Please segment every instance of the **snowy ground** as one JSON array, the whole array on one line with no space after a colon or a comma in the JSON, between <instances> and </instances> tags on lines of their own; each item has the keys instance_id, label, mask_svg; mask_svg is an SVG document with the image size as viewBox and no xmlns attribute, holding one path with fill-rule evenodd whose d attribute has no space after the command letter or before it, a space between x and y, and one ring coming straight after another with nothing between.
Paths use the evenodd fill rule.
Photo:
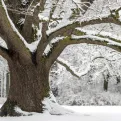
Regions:
<instances>
[{"instance_id":1,"label":"snowy ground","mask_svg":"<svg viewBox=\"0 0 121 121\"><path fill-rule=\"evenodd\" d=\"M114 106L110 107L98 107L92 106L94 107L90 106L92 107L86 106L63 106L63 107L71 110L75 112L76 113L65 115L51 115L46 113L42 114L36 114L33 116L17 117L4 117L0 118L0 121L121 121L121 107L112 107Z\"/></svg>"}]
</instances>

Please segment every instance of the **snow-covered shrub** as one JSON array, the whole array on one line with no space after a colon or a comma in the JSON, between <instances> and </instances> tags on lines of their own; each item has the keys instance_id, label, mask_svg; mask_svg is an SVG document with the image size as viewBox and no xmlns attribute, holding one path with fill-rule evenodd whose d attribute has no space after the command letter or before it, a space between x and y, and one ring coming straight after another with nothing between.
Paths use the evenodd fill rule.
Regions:
<instances>
[{"instance_id":1,"label":"snow-covered shrub","mask_svg":"<svg viewBox=\"0 0 121 121\"><path fill-rule=\"evenodd\" d=\"M90 92L85 93L84 92L80 93L76 94L78 95L69 96L67 100L64 102L59 101L63 99L58 98L60 99L57 98L59 103L66 105L76 105L81 106L79 105L86 106L95 105L95 106L99 105L97 106L111 105L109 106L114 105L112 106L117 105L121 105L121 98L120 100L121 95L118 93L102 92L98 93L100 92L94 92L88 93Z\"/></svg>"}]
</instances>

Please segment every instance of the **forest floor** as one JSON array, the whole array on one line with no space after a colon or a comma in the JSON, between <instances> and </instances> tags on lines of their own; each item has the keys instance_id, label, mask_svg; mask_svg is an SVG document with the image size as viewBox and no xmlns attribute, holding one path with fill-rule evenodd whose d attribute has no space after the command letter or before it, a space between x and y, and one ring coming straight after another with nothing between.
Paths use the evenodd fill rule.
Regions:
<instances>
[{"instance_id":1,"label":"forest floor","mask_svg":"<svg viewBox=\"0 0 121 121\"><path fill-rule=\"evenodd\" d=\"M75 113L70 114L60 115L51 115L47 113L41 114L34 114L33 116L29 116L13 117L0 117L0 121L121 121L121 107L117 106L107 106L109 107L100 106L94 107L96 106L89 106L91 107L87 106L62 106L65 108L70 110L74 112ZM1 107L2 105L2 104L0 105Z\"/></svg>"}]
</instances>

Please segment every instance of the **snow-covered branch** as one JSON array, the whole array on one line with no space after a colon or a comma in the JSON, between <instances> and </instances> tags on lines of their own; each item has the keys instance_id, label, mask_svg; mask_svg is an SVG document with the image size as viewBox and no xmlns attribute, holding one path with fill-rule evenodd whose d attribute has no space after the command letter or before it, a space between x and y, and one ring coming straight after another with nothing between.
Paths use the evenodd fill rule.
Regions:
<instances>
[{"instance_id":1,"label":"snow-covered branch","mask_svg":"<svg viewBox=\"0 0 121 121\"><path fill-rule=\"evenodd\" d=\"M120 20L117 19L111 15L107 15L105 16L94 18L92 18L88 20L82 20L80 23L82 24L80 26L82 27L90 25L94 25L104 23L113 23L117 25L121 25L121 24Z\"/></svg>"},{"instance_id":2,"label":"snow-covered branch","mask_svg":"<svg viewBox=\"0 0 121 121\"><path fill-rule=\"evenodd\" d=\"M106 64L104 68L102 69L101 70L101 71L96 72L95 77L96 79L96 76L103 72L104 70L108 69L111 75L116 75L112 68L111 64L109 63L112 61L102 56L96 56L91 59L93 60L90 60L90 61L84 71L83 69L83 72L77 72L74 68L73 66L63 59L59 57L56 61L56 62L65 67L67 71L71 73L73 76L78 78L79 79L83 76L87 74L88 74L88 73L95 64L94 62L98 59L100 59L101 61L101 59L105 60L105 64Z\"/></svg>"},{"instance_id":3,"label":"snow-covered branch","mask_svg":"<svg viewBox=\"0 0 121 121\"><path fill-rule=\"evenodd\" d=\"M91 31L92 32L85 30L83 30L79 28L76 28L79 30L75 31L74 30L75 34L77 33L82 35L77 35L67 36L62 40L54 44L52 50L51 48L51 52L48 54L49 60L52 64L60 54L63 49L67 46L71 44L78 44L82 43L93 44L106 46L118 51L121 52L121 44L120 42L121 38L118 36L112 35L108 33L104 32L100 32L99 34L99 32Z\"/></svg>"},{"instance_id":4,"label":"snow-covered branch","mask_svg":"<svg viewBox=\"0 0 121 121\"><path fill-rule=\"evenodd\" d=\"M68 43L73 44L77 44L81 43L94 44L106 46L118 51L121 52L121 45L120 41L117 41L112 38L114 40L111 40L111 38L105 38L97 36L92 35L88 35L78 36L72 35L72 40Z\"/></svg>"},{"instance_id":5,"label":"snow-covered branch","mask_svg":"<svg viewBox=\"0 0 121 121\"><path fill-rule=\"evenodd\" d=\"M92 63L90 63L88 64L86 69L82 72L78 72L73 68L75 67L73 67L66 61L61 58L59 58L55 61L65 67L67 71L69 71L73 76L78 78L79 80L81 76L83 76L88 73L91 69L91 67Z\"/></svg>"},{"instance_id":6,"label":"snow-covered branch","mask_svg":"<svg viewBox=\"0 0 121 121\"><path fill-rule=\"evenodd\" d=\"M52 29L48 30L47 31L47 35L50 36L51 39L53 38L51 36L58 35L56 34L61 34L61 35L66 32L69 36L70 32L68 31L74 32L70 30L73 29L73 30L77 27L82 27L90 25L93 25L105 23L113 23L117 25L121 25L120 16L120 8L117 9L113 10L108 14L100 16L100 15L95 18L89 18L83 19L79 17L79 19L77 19L74 21L67 22L63 23L60 23L62 24ZM64 31L65 30L67 31Z\"/></svg>"},{"instance_id":7,"label":"snow-covered branch","mask_svg":"<svg viewBox=\"0 0 121 121\"><path fill-rule=\"evenodd\" d=\"M3 0L0 0L0 4L4 7L0 7L0 17L1 15L0 20L0 35L6 43L9 50L10 49L13 51L15 51L16 48L16 52L20 54L22 57L23 55L21 54L27 52L26 55L27 58L30 58L30 55L28 51L26 51L25 41L21 34L20 34L13 23L8 14L7 9Z\"/></svg>"},{"instance_id":8,"label":"snow-covered branch","mask_svg":"<svg viewBox=\"0 0 121 121\"><path fill-rule=\"evenodd\" d=\"M87 36L88 39L89 35L91 39L92 38L94 37L95 40L96 37L100 37L97 39L101 40L102 39L103 40L104 39L110 43L108 44L114 44L118 46L121 46L120 42L121 44L121 36L113 34L109 32L101 31L103 30L99 31L94 31L90 30L92 31L79 28L76 28L78 32L83 33L82 38Z\"/></svg>"},{"instance_id":9,"label":"snow-covered branch","mask_svg":"<svg viewBox=\"0 0 121 121\"><path fill-rule=\"evenodd\" d=\"M79 79L80 77L76 71L68 64L66 63L68 62L66 62L59 58L59 59L56 60L56 62L60 64L66 68L66 70L70 72L71 74Z\"/></svg>"},{"instance_id":10,"label":"snow-covered branch","mask_svg":"<svg viewBox=\"0 0 121 121\"><path fill-rule=\"evenodd\" d=\"M95 63L97 59L97 64L99 62L104 63L105 66L100 70L95 72L93 76L93 79L96 80L97 80L98 77L101 73L105 78L105 74L103 73L108 72L108 75L110 75L110 77L116 77L116 79L118 79L120 74L119 74L118 70L116 70L114 69L114 65L112 64L112 60L108 59L109 58L103 57L103 55L95 57L92 59L92 63ZM115 60L113 60L113 61L117 61Z\"/></svg>"},{"instance_id":11,"label":"snow-covered branch","mask_svg":"<svg viewBox=\"0 0 121 121\"><path fill-rule=\"evenodd\" d=\"M83 15L89 7L90 7L94 0L89 1L91 0L84 0L80 1L76 0L72 0L75 5L76 5L77 9L80 9L78 10L82 12Z\"/></svg>"}]
</instances>

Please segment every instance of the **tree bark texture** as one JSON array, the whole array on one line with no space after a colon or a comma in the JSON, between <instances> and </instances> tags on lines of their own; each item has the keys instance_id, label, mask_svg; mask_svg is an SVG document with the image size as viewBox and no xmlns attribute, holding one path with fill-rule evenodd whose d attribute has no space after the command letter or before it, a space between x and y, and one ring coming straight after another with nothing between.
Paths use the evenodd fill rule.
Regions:
<instances>
[{"instance_id":1,"label":"tree bark texture","mask_svg":"<svg viewBox=\"0 0 121 121\"><path fill-rule=\"evenodd\" d=\"M39 113L43 112L43 106L42 101L44 98L49 96L49 89L50 91L48 78L49 76L49 71L46 67L44 61L41 62L38 66L32 63L27 65L21 63L21 59L11 59L11 61L7 63L9 63L10 74L10 78L11 82L10 83L10 88L8 97L6 102L1 109L1 116L10 116L19 115L14 111L14 107L17 106L21 108L23 110L29 112L39 112Z\"/></svg>"}]
</instances>

